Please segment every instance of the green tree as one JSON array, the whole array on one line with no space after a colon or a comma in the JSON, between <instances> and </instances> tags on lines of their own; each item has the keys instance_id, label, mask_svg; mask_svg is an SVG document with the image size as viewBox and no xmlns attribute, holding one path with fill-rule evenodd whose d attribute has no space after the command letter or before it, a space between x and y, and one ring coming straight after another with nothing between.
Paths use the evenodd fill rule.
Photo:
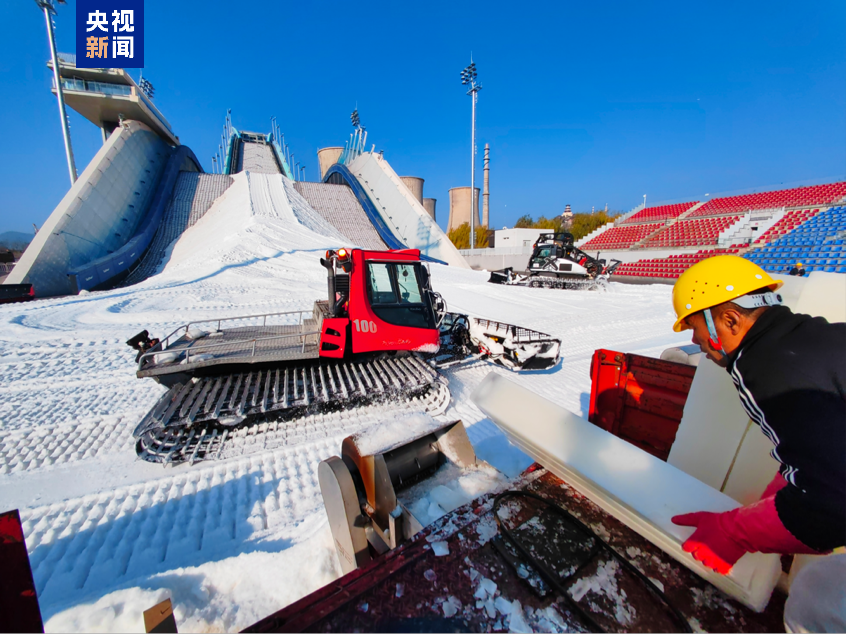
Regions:
<instances>
[{"instance_id":1,"label":"green tree","mask_svg":"<svg viewBox=\"0 0 846 634\"><path fill-rule=\"evenodd\" d=\"M456 248L461 249L470 249L470 228L469 223L464 223L448 233L449 238ZM477 225L475 228L475 248L488 248L488 228L484 225Z\"/></svg>"},{"instance_id":2,"label":"green tree","mask_svg":"<svg viewBox=\"0 0 846 634\"><path fill-rule=\"evenodd\" d=\"M539 219L531 226L534 228L549 230L554 232L560 230L561 226L561 217L554 217L549 219L544 216L540 216Z\"/></svg>"},{"instance_id":3,"label":"green tree","mask_svg":"<svg viewBox=\"0 0 846 634\"><path fill-rule=\"evenodd\" d=\"M614 219L615 216L610 216L603 211L600 211L592 214L584 213L577 213L573 215L572 225L570 231L573 235L575 240L579 240L600 227Z\"/></svg>"},{"instance_id":4,"label":"green tree","mask_svg":"<svg viewBox=\"0 0 846 634\"><path fill-rule=\"evenodd\" d=\"M533 228L534 223L530 215L526 214L517 219L515 223L514 228Z\"/></svg>"}]
</instances>

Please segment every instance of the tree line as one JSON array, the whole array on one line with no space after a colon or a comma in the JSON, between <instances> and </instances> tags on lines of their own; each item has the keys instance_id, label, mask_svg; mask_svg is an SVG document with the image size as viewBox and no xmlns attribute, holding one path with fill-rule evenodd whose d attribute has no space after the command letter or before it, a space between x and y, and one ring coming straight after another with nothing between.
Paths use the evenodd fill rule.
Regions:
<instances>
[{"instance_id":1,"label":"tree line","mask_svg":"<svg viewBox=\"0 0 846 634\"><path fill-rule=\"evenodd\" d=\"M533 228L547 230L551 232L567 231L573 234L575 240L579 240L600 227L616 218L616 214L608 214L604 211L599 211L592 214L586 213L577 213L573 215L571 223L565 225L563 217L559 216L548 218L542 215L536 220L527 214L520 217L514 224L514 228ZM458 249L470 249L470 228L469 223L464 223L448 233L448 237ZM480 225L475 228L475 248L484 248L488 247L489 233L488 228L484 225Z\"/></svg>"}]
</instances>

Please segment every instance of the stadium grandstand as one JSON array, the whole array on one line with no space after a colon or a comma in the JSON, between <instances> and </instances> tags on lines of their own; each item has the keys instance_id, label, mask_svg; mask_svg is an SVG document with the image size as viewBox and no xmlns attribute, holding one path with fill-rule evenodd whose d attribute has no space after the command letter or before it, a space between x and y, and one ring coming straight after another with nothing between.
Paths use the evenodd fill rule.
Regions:
<instances>
[{"instance_id":1,"label":"stadium grandstand","mask_svg":"<svg viewBox=\"0 0 846 634\"><path fill-rule=\"evenodd\" d=\"M585 238L579 245L583 250L603 250L603 257L623 260L613 277L619 281L644 282L672 282L691 265L706 258L723 254L738 254L757 263L770 272L785 274L798 262L802 262L807 272L817 271L846 273L846 206L846 181L827 184L716 198L703 202L691 202L640 209L606 225Z\"/></svg>"},{"instance_id":2,"label":"stadium grandstand","mask_svg":"<svg viewBox=\"0 0 846 634\"><path fill-rule=\"evenodd\" d=\"M790 231L784 233L765 245L747 252L745 256L769 272L785 273L798 261L802 262L808 272L819 271L846 273L846 207L838 206L814 215Z\"/></svg>"},{"instance_id":3,"label":"stadium grandstand","mask_svg":"<svg viewBox=\"0 0 846 634\"><path fill-rule=\"evenodd\" d=\"M783 190L712 199L694 211L691 216L711 216L744 213L753 210L783 208L792 208L824 204L841 199L846 195L846 182L820 185Z\"/></svg>"},{"instance_id":4,"label":"stadium grandstand","mask_svg":"<svg viewBox=\"0 0 846 634\"><path fill-rule=\"evenodd\" d=\"M633 224L637 223L662 221L675 218L688 211L693 207L698 204L698 201L667 205L643 209L625 220L625 224Z\"/></svg>"}]
</instances>

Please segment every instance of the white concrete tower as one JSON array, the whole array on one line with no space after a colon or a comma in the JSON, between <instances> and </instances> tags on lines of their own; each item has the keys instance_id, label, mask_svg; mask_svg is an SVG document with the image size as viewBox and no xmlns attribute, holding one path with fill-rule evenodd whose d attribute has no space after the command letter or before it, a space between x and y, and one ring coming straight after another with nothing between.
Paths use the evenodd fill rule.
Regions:
<instances>
[{"instance_id":1,"label":"white concrete tower","mask_svg":"<svg viewBox=\"0 0 846 634\"><path fill-rule=\"evenodd\" d=\"M488 228L490 228L489 221L489 146L486 142L484 156L484 170L483 193L483 213L482 224Z\"/></svg>"}]
</instances>

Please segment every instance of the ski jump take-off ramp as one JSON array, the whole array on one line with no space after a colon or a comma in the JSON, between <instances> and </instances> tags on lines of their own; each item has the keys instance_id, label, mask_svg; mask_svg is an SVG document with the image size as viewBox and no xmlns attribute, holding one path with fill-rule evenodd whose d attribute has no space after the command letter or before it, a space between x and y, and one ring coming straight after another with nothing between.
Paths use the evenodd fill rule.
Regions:
<instances>
[{"instance_id":1,"label":"ski jump take-off ramp","mask_svg":"<svg viewBox=\"0 0 846 634\"><path fill-rule=\"evenodd\" d=\"M136 284L160 270L174 241L188 228L194 225L231 186L235 173L260 173L287 183L282 189L296 208L307 207L337 231L343 246L380 250L417 248L425 259L466 268L468 264L381 154L370 152L345 153L327 171L322 182L295 181L275 134L244 132L231 128L222 175L204 173L194 153L185 145L170 146L171 140L143 123L126 120L116 127L95 157L49 217L7 279L8 284L32 283L36 297L56 296Z\"/></svg>"}]
</instances>

